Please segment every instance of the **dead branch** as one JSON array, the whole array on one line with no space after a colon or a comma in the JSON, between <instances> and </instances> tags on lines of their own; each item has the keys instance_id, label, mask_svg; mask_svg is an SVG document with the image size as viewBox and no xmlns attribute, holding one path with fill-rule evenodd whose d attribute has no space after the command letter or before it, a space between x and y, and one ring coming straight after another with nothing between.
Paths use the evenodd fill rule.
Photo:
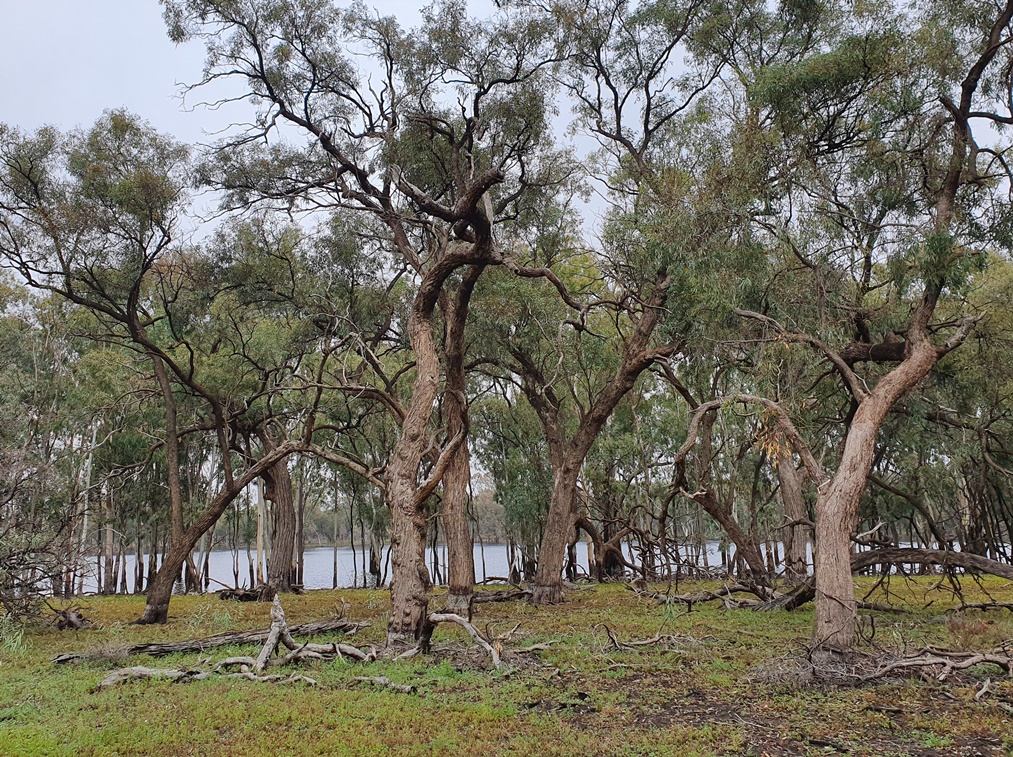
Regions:
<instances>
[{"instance_id":1,"label":"dead branch","mask_svg":"<svg viewBox=\"0 0 1013 757\"><path fill-rule=\"evenodd\" d=\"M924 670L935 676L938 681L944 681L954 672L968 669L977 665L988 664L996 665L1009 674L1013 671L1013 658L1007 650L1001 648L987 652L964 652L927 647L914 654L883 664L874 672L863 677L863 681L877 680L903 671Z\"/></svg>"},{"instance_id":2,"label":"dead branch","mask_svg":"<svg viewBox=\"0 0 1013 757\"><path fill-rule=\"evenodd\" d=\"M475 604L482 603L503 602L529 598L532 594L531 590L525 589L508 590L485 592L477 592L473 595Z\"/></svg>"},{"instance_id":3,"label":"dead branch","mask_svg":"<svg viewBox=\"0 0 1013 757\"><path fill-rule=\"evenodd\" d=\"M500 652L501 642L495 638L492 643L484 637L477 628L461 616L453 613L431 613L428 619L430 624L436 625L442 622L452 622L464 628L475 642L489 653L495 668L499 668L501 663Z\"/></svg>"},{"instance_id":4,"label":"dead branch","mask_svg":"<svg viewBox=\"0 0 1013 757\"><path fill-rule=\"evenodd\" d=\"M275 596L271 609L271 616L272 622L268 637L257 659L253 669L254 675L260 675L277 648L283 633L289 635L286 619L279 598Z\"/></svg>"},{"instance_id":5,"label":"dead branch","mask_svg":"<svg viewBox=\"0 0 1013 757\"><path fill-rule=\"evenodd\" d=\"M355 681L359 682L368 683L385 688L388 688L401 693L412 694L417 692L416 687L411 685L401 685L393 682L385 676L368 677L368 676L355 677Z\"/></svg>"},{"instance_id":6,"label":"dead branch","mask_svg":"<svg viewBox=\"0 0 1013 757\"><path fill-rule=\"evenodd\" d=\"M205 671L198 671L171 669L160 669L137 666L119 669L111 673L96 686L94 690L97 691L114 686L125 681L144 679L165 679L173 681L188 680L200 680L208 677L209 673Z\"/></svg>"},{"instance_id":7,"label":"dead branch","mask_svg":"<svg viewBox=\"0 0 1013 757\"><path fill-rule=\"evenodd\" d=\"M222 646L236 646L261 643L265 642L270 634L271 628L253 631L229 632L201 638L176 642L158 643L144 643L127 646L121 650L125 656L138 655L148 655L157 657L178 653L195 653ZM368 622L354 622L342 617L335 617L289 627L289 635L310 637L330 633L344 633L349 636L370 625ZM51 661L56 664L61 664L105 657L104 655L93 651L78 653L67 653L56 656Z\"/></svg>"},{"instance_id":8,"label":"dead branch","mask_svg":"<svg viewBox=\"0 0 1013 757\"><path fill-rule=\"evenodd\" d=\"M965 603L948 611L950 612L962 612L970 610L980 610L982 611L996 609L1004 609L1013 612L1013 603L992 601L981 603Z\"/></svg>"},{"instance_id":9,"label":"dead branch","mask_svg":"<svg viewBox=\"0 0 1013 757\"><path fill-rule=\"evenodd\" d=\"M551 649L551 645L558 643L558 640L552 640L547 642L534 644L526 647L515 650L515 654L527 654Z\"/></svg>"}]
</instances>

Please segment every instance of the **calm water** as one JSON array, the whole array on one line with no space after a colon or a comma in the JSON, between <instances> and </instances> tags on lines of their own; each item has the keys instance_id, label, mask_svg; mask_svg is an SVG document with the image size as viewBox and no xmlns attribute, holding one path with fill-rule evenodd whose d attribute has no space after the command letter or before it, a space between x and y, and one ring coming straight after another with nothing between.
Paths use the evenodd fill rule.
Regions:
<instances>
[{"instance_id":1,"label":"calm water","mask_svg":"<svg viewBox=\"0 0 1013 757\"><path fill-rule=\"evenodd\" d=\"M334 550L330 547L320 547L305 550L304 586L308 589L332 588L334 573ZM475 545L474 554L477 581L482 581L492 577L506 577L509 573L507 545ZM338 587L363 586L363 552L357 549L355 553L349 548L339 548L337 552L338 564ZM210 590L235 585L233 553L229 551L212 551L210 555ZM239 552L239 587L249 586L249 563L244 549ZM714 566L721 564L720 545L715 541L707 544L708 564ZM588 569L587 549L583 543L578 543L576 551L580 570L586 573ZM88 563L91 574L85 578L85 592L95 591L96 585L94 578L96 559L90 557ZM134 556L126 555L128 587L133 592L134 580ZM438 552L441 573L445 580L447 559L445 548L441 547ZM431 549L427 549L427 564L432 572L433 557ZM381 564L381 571L386 563L389 549L385 547ZM389 565L386 573L389 579ZM195 561L199 558L195 552Z\"/></svg>"}]
</instances>

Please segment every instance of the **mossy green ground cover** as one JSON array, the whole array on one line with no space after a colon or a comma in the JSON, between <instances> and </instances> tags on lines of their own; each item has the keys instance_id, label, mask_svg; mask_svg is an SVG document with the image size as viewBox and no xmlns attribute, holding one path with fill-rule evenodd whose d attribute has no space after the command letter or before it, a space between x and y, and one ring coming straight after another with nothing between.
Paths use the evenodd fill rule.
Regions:
<instances>
[{"instance_id":1,"label":"mossy green ground cover","mask_svg":"<svg viewBox=\"0 0 1013 757\"><path fill-rule=\"evenodd\" d=\"M0 642L0 755L571 755L853 754L898 755L1013 754L1013 685L998 668L982 667L943 683L912 679L859 686L799 686L789 671L805 656L812 611L759 613L698 604L689 615L680 607L662 607L615 584L571 591L562 607L535 608L521 602L479 604L475 624L501 634L520 623L517 633L506 642L505 666L496 672L459 628L442 626L436 631L432 656L364 665L339 662L301 666L321 686L261 684L225 678L183 683L136 681L96 693L93 688L111 670L126 664L159 667L197 667L203 659L250 653L250 648L219 648L202 655L98 660L58 667L49 662L56 653L103 648L114 658L115 647L143 641L167 641L268 625L268 605L225 603L214 597L174 597L168 626L130 627L142 608L143 598L93 598L79 603L101 629L76 632L32 630L20 641L8 633ZM954 596L938 591L939 578L893 582L891 600L912 611L904 614L875 613L875 635L864 651L932 643L951 647L989 648L1013 638L1013 614L1004 611L974 612L953 620ZM361 647L383 639L387 593L343 590L282 598L291 624L326 617L344 597L350 617L374 624L353 639ZM411 696L354 682L357 675L383 676L418 688ZM624 642L671 633L675 642L618 650L608 631ZM996 600L1013 602L1013 586L989 580L984 585ZM511 656L512 649L555 640L550 650ZM967 580L965 601L985 601L985 595ZM992 691L976 702L974 696L988 676Z\"/></svg>"}]
</instances>

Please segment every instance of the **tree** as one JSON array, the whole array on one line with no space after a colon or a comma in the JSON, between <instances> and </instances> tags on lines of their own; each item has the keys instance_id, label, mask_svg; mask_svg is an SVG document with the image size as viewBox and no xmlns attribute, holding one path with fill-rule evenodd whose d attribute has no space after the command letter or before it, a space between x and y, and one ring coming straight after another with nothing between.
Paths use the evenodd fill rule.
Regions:
<instances>
[{"instance_id":1,"label":"tree","mask_svg":"<svg viewBox=\"0 0 1013 757\"><path fill-rule=\"evenodd\" d=\"M263 105L254 131L223 146L215 183L232 190L238 201L308 202L352 209L372 216L385 235L381 243L409 269L416 283L405 329L415 358L415 380L384 477L385 497L391 514L392 584L388 644L393 647L418 640L426 627L430 580L424 559L428 500L455 459L466 435L463 427L446 441L427 479L419 484L420 465L432 449L429 427L441 377L434 314L446 284L461 272L463 297L485 266L504 262L493 236L494 225L524 194L547 142L547 108L540 70L545 62L539 28L513 21L507 13L487 26L468 19L462 6L447 4L435 8L418 34L405 35L391 19L374 18L357 6L342 12L326 2L204 2L166 2L166 17L173 39L201 38L208 42L208 81L231 76L241 77L250 95ZM281 145L266 152L254 146L280 119L297 128L309 141L305 149ZM347 50L364 50L381 72L382 85L372 87ZM460 103L456 112L441 105L448 97ZM463 330L452 326L448 335L463 338ZM512 109L512 103L523 103L524 115ZM460 295L454 313L465 312Z\"/></svg>"},{"instance_id":2,"label":"tree","mask_svg":"<svg viewBox=\"0 0 1013 757\"><path fill-rule=\"evenodd\" d=\"M980 120L1003 123L990 84L1000 74L1013 6L1005 3L982 25L980 16L961 15L966 9L936 8L915 20L888 6L877 6L873 32L871 16L857 12L843 22L827 13L814 22L818 42L796 60L764 64L750 84L753 99L769 110L770 126L784 139L783 166L771 199L781 210L768 222L771 246L785 244L806 273L837 298L818 297L811 308L768 307L766 313L740 309L739 315L763 326L779 340L809 346L829 363L851 398L835 472L820 483L816 506L816 641L843 650L852 645L857 614L850 565L850 540L876 455L877 437L893 407L964 341L982 317L961 300L969 275L984 263L983 246L1000 240L987 227L996 221L996 193L1008 178L999 149L978 147L972 125ZM849 329L856 337L836 348ZM948 94L954 85L960 91L956 102ZM933 45L933 55L925 56L925 44ZM817 322L831 325L821 333Z\"/></svg>"}]
</instances>

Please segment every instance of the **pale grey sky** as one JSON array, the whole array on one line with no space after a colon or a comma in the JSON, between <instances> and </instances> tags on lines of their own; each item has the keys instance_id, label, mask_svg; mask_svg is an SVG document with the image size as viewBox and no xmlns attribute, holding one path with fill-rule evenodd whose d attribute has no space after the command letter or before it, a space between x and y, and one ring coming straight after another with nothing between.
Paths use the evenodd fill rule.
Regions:
<instances>
[{"instance_id":1,"label":"pale grey sky","mask_svg":"<svg viewBox=\"0 0 1013 757\"><path fill-rule=\"evenodd\" d=\"M0 19L4 32L4 43L0 48L0 65L6 90L0 120L30 131L48 123L63 129L90 126L105 109L124 107L148 120L157 130L169 132L184 142L207 141L201 129L215 130L229 123L226 115L198 109L190 113L183 112L178 83L195 81L200 76L204 52L199 44L176 46L167 39L158 0L0 0Z\"/></svg>"},{"instance_id":2,"label":"pale grey sky","mask_svg":"<svg viewBox=\"0 0 1013 757\"><path fill-rule=\"evenodd\" d=\"M199 80L205 55L200 42L176 46L167 37L158 0L0 0L0 26L3 30L0 64L5 89L0 121L29 131L48 124L64 129L90 126L106 109L124 107L149 121L153 127L188 143L213 141L209 134L251 114L248 106L233 106L232 112L207 110L198 104L212 96L208 91L189 96L185 107L179 96L181 84ZM426 3L397 0L376 5L382 13L396 15L405 27L419 22L418 8Z\"/></svg>"}]
</instances>

